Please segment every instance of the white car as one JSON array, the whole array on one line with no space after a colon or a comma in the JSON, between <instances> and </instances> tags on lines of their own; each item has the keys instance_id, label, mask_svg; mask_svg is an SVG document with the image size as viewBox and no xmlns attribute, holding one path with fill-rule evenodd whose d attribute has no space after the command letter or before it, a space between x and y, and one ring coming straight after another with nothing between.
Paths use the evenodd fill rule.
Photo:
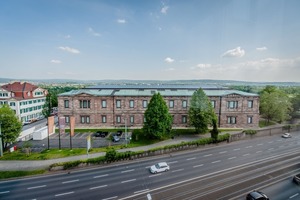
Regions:
<instances>
[{"instance_id":1,"label":"white car","mask_svg":"<svg viewBox=\"0 0 300 200\"><path fill-rule=\"evenodd\" d=\"M291 138L292 137L290 133L285 133L281 136L284 138Z\"/></svg>"},{"instance_id":2,"label":"white car","mask_svg":"<svg viewBox=\"0 0 300 200\"><path fill-rule=\"evenodd\" d=\"M161 172L165 172L169 170L170 170L170 166L165 162L162 162L158 163L150 167L150 172L154 174L157 173Z\"/></svg>"}]
</instances>

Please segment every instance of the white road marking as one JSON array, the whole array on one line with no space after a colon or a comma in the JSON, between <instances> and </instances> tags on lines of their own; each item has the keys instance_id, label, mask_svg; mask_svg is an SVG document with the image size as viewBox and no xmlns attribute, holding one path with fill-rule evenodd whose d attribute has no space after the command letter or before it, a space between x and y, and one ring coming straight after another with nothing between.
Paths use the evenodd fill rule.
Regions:
<instances>
[{"instance_id":1,"label":"white road marking","mask_svg":"<svg viewBox=\"0 0 300 200\"><path fill-rule=\"evenodd\" d=\"M196 165L192 167L195 168L203 166L203 164L199 164L201 165Z\"/></svg>"},{"instance_id":2,"label":"white road marking","mask_svg":"<svg viewBox=\"0 0 300 200\"><path fill-rule=\"evenodd\" d=\"M227 153L227 151L221 151L223 152L219 152L219 154Z\"/></svg>"},{"instance_id":3,"label":"white road marking","mask_svg":"<svg viewBox=\"0 0 300 200\"><path fill-rule=\"evenodd\" d=\"M70 194L75 193L73 191L71 192L63 193L55 195L57 198L57 196L61 196Z\"/></svg>"},{"instance_id":4,"label":"white road marking","mask_svg":"<svg viewBox=\"0 0 300 200\"><path fill-rule=\"evenodd\" d=\"M168 164L171 164L179 162L177 161L171 161L173 162L168 162Z\"/></svg>"},{"instance_id":5,"label":"white road marking","mask_svg":"<svg viewBox=\"0 0 300 200\"><path fill-rule=\"evenodd\" d=\"M219 160L211 162L212 163L217 163L221 161L222 160Z\"/></svg>"},{"instance_id":6,"label":"white road marking","mask_svg":"<svg viewBox=\"0 0 300 200\"><path fill-rule=\"evenodd\" d=\"M231 157L229 158L227 159L229 160L237 158L235 157Z\"/></svg>"},{"instance_id":7,"label":"white road marking","mask_svg":"<svg viewBox=\"0 0 300 200\"><path fill-rule=\"evenodd\" d=\"M188 160L193 160L197 158L194 157L192 158L185 159Z\"/></svg>"},{"instance_id":8,"label":"white road marking","mask_svg":"<svg viewBox=\"0 0 300 200\"><path fill-rule=\"evenodd\" d=\"M39 188L46 187L46 185L42 185L38 186L26 188L29 189L27 190Z\"/></svg>"},{"instance_id":9,"label":"white road marking","mask_svg":"<svg viewBox=\"0 0 300 200\"><path fill-rule=\"evenodd\" d=\"M240 150L240 148L236 148L238 149L234 149L234 151Z\"/></svg>"},{"instance_id":10,"label":"white road marking","mask_svg":"<svg viewBox=\"0 0 300 200\"><path fill-rule=\"evenodd\" d=\"M172 173L174 172L183 171L185 169L179 169L177 170L173 170Z\"/></svg>"},{"instance_id":11,"label":"white road marking","mask_svg":"<svg viewBox=\"0 0 300 200\"><path fill-rule=\"evenodd\" d=\"M145 192L150 190L149 189L145 189L143 190L142 190L134 192L134 194Z\"/></svg>"},{"instance_id":12,"label":"white road marking","mask_svg":"<svg viewBox=\"0 0 300 200\"><path fill-rule=\"evenodd\" d=\"M125 173L134 171L136 169L133 169L129 170L121 171L121 173Z\"/></svg>"},{"instance_id":13,"label":"white road marking","mask_svg":"<svg viewBox=\"0 0 300 200\"><path fill-rule=\"evenodd\" d=\"M242 156L247 156L251 154L245 154Z\"/></svg>"},{"instance_id":14,"label":"white road marking","mask_svg":"<svg viewBox=\"0 0 300 200\"><path fill-rule=\"evenodd\" d=\"M77 180L73 180L62 182L62 184L70 183L79 181L78 178Z\"/></svg>"},{"instance_id":15,"label":"white road marking","mask_svg":"<svg viewBox=\"0 0 300 200\"><path fill-rule=\"evenodd\" d=\"M115 199L119 197L117 196L113 196L115 197L111 197L103 199L101 200L106 200Z\"/></svg>"},{"instance_id":16,"label":"white road marking","mask_svg":"<svg viewBox=\"0 0 300 200\"><path fill-rule=\"evenodd\" d=\"M281 146L278 147L280 148L285 147L283 146L285 145L281 145Z\"/></svg>"},{"instance_id":17,"label":"white road marking","mask_svg":"<svg viewBox=\"0 0 300 200\"><path fill-rule=\"evenodd\" d=\"M256 145L258 146L262 146L264 144L261 143L259 144Z\"/></svg>"},{"instance_id":18,"label":"white road marking","mask_svg":"<svg viewBox=\"0 0 300 200\"><path fill-rule=\"evenodd\" d=\"M125 183L129 182L136 181L136 179L131 179L129 180L123 181L120 183Z\"/></svg>"},{"instance_id":19,"label":"white road marking","mask_svg":"<svg viewBox=\"0 0 300 200\"><path fill-rule=\"evenodd\" d=\"M269 150L273 150L275 148L269 148L271 149L267 149Z\"/></svg>"},{"instance_id":20,"label":"white road marking","mask_svg":"<svg viewBox=\"0 0 300 200\"><path fill-rule=\"evenodd\" d=\"M153 174L155 175L151 175L148 177L153 177L161 175L162 174Z\"/></svg>"},{"instance_id":21,"label":"white road marking","mask_svg":"<svg viewBox=\"0 0 300 200\"><path fill-rule=\"evenodd\" d=\"M104 175L95 176L92 178L99 178L103 177L108 176L108 174L104 174Z\"/></svg>"},{"instance_id":22,"label":"white road marking","mask_svg":"<svg viewBox=\"0 0 300 200\"><path fill-rule=\"evenodd\" d=\"M208 154L206 155L202 156L204 157L213 156L211 155L213 154Z\"/></svg>"},{"instance_id":23,"label":"white road marking","mask_svg":"<svg viewBox=\"0 0 300 200\"><path fill-rule=\"evenodd\" d=\"M273 141L269 141L268 143L273 143Z\"/></svg>"},{"instance_id":24,"label":"white road marking","mask_svg":"<svg viewBox=\"0 0 300 200\"><path fill-rule=\"evenodd\" d=\"M261 153L263 151L258 151L255 153Z\"/></svg>"},{"instance_id":25,"label":"white road marking","mask_svg":"<svg viewBox=\"0 0 300 200\"><path fill-rule=\"evenodd\" d=\"M252 148L254 146L246 146L248 147L244 147L247 148Z\"/></svg>"},{"instance_id":26,"label":"white road marking","mask_svg":"<svg viewBox=\"0 0 300 200\"><path fill-rule=\"evenodd\" d=\"M289 197L289 199L291 199L299 195L299 193L296 193L296 194Z\"/></svg>"},{"instance_id":27,"label":"white road marking","mask_svg":"<svg viewBox=\"0 0 300 200\"><path fill-rule=\"evenodd\" d=\"M102 186L98 186L90 188L89 189L91 190L100 188L107 187L107 185L100 185Z\"/></svg>"},{"instance_id":28,"label":"white road marking","mask_svg":"<svg viewBox=\"0 0 300 200\"><path fill-rule=\"evenodd\" d=\"M4 192L0 192L0 194L3 194L11 192L9 191L2 191Z\"/></svg>"}]
</instances>

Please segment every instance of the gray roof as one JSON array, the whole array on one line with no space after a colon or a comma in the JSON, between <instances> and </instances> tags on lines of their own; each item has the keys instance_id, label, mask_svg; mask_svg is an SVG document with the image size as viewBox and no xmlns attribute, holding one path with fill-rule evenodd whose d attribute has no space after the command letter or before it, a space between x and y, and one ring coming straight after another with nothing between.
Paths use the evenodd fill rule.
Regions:
<instances>
[{"instance_id":1,"label":"gray roof","mask_svg":"<svg viewBox=\"0 0 300 200\"><path fill-rule=\"evenodd\" d=\"M81 89L79 90L75 90L68 92L63 93L58 95L59 96L75 96L81 94L86 94L94 96L151 96L155 93L159 93L163 96L192 96L194 92L196 89L164 89L165 90L159 89L116 89L118 90L106 89L97 90L95 89ZM243 96L258 96L257 94L249 93L241 91L235 90L224 89L222 90L207 90L203 90L207 96L225 96L231 94L237 94Z\"/></svg>"},{"instance_id":2,"label":"gray roof","mask_svg":"<svg viewBox=\"0 0 300 200\"><path fill-rule=\"evenodd\" d=\"M126 84L114 85L108 84L106 85L99 85L87 87L86 89L196 89L200 88L207 89L218 89L223 88L225 87L211 86L213 85L207 86L209 85L191 84L192 85L184 84Z\"/></svg>"}]
</instances>

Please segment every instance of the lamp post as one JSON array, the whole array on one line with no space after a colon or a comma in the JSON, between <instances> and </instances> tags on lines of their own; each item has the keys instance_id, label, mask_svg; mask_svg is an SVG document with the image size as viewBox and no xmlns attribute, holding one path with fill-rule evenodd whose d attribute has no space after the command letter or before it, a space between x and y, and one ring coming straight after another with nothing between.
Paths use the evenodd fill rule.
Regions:
<instances>
[{"instance_id":1,"label":"lamp post","mask_svg":"<svg viewBox=\"0 0 300 200\"><path fill-rule=\"evenodd\" d=\"M3 157L3 151L2 140L1 127L1 121L0 124L0 157Z\"/></svg>"},{"instance_id":2,"label":"lamp post","mask_svg":"<svg viewBox=\"0 0 300 200\"><path fill-rule=\"evenodd\" d=\"M126 117L124 118L125 122L125 142L127 148L127 122L125 121L127 121Z\"/></svg>"}]
</instances>

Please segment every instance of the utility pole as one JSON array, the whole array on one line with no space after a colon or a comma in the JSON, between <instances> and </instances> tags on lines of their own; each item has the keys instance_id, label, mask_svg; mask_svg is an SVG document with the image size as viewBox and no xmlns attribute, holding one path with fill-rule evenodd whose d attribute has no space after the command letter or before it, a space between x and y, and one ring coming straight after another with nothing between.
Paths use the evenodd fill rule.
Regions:
<instances>
[{"instance_id":1,"label":"utility pole","mask_svg":"<svg viewBox=\"0 0 300 200\"><path fill-rule=\"evenodd\" d=\"M0 124L0 157L3 157L3 149L2 140L1 127L1 121Z\"/></svg>"}]
</instances>

